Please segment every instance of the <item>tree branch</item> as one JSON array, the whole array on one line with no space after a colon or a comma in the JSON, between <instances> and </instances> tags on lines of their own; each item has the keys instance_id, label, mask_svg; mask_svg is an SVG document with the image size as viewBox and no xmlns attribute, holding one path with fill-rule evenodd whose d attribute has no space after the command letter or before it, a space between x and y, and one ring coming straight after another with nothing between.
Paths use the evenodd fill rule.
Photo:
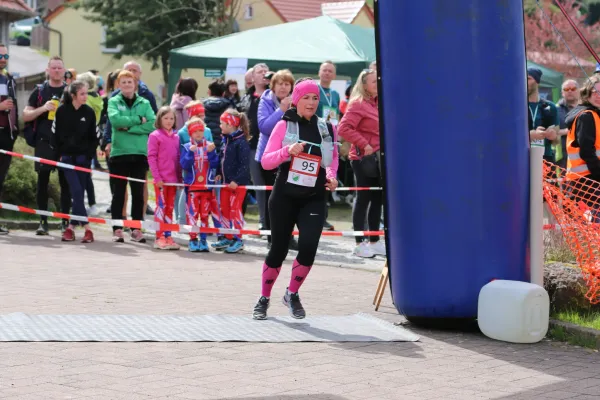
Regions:
<instances>
[{"instance_id":1,"label":"tree branch","mask_svg":"<svg viewBox=\"0 0 600 400\"><path fill-rule=\"evenodd\" d=\"M172 36L158 44L158 45L143 53L142 56L146 56L150 53L158 49L162 46L173 40L183 36L195 33L200 34L211 35L211 33L207 31L195 30L187 30L189 31L182 32L176 35Z\"/></svg>"}]
</instances>

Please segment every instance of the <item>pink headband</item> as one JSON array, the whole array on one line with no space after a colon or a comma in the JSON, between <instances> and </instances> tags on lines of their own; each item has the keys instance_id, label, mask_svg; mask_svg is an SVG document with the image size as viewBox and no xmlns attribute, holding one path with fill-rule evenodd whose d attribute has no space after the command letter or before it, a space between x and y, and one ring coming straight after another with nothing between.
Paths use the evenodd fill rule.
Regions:
<instances>
[{"instance_id":1,"label":"pink headband","mask_svg":"<svg viewBox=\"0 0 600 400\"><path fill-rule=\"evenodd\" d=\"M308 94L316 94L318 99L320 97L320 93L319 88L317 84L314 80L306 80L299 83L294 87L292 95L292 104L297 105L299 100L304 96Z\"/></svg>"}]
</instances>

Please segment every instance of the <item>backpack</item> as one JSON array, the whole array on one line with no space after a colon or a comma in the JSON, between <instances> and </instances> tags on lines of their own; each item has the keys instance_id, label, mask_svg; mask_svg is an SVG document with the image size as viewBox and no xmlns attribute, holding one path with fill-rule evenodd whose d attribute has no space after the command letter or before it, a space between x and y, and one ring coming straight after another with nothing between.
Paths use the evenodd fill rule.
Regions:
<instances>
[{"instance_id":1,"label":"backpack","mask_svg":"<svg viewBox=\"0 0 600 400\"><path fill-rule=\"evenodd\" d=\"M34 121L26 122L24 125L24 136L27 144L35 149L37 140L37 117ZM36 108L42 107L43 101L42 92L45 87L45 83L43 84L37 84L36 86L38 89L38 95L37 99Z\"/></svg>"}]
</instances>

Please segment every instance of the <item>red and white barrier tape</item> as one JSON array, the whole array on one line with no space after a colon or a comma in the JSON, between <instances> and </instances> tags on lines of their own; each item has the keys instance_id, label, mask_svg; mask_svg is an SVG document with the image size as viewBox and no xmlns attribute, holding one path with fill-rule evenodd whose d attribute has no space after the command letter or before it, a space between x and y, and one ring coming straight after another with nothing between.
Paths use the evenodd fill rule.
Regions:
<instances>
[{"instance_id":1,"label":"red and white barrier tape","mask_svg":"<svg viewBox=\"0 0 600 400\"><path fill-rule=\"evenodd\" d=\"M92 173L125 180L136 182L145 183L147 182L153 184L153 181L149 181L141 179L127 177L113 174L106 172L96 171L86 168L33 156L22 154L0 149L0 153L7 155L57 167L75 170L83 172ZM378 191L382 190L382 187L338 187L335 191ZM245 186L237 186L249 190L272 190L272 186L247 185ZM170 186L185 187L190 186L182 183L165 183L164 186ZM223 188L228 186L222 184L220 185L204 185L203 187L208 189L215 188ZM196 187L201 188L197 184Z\"/></svg>"},{"instance_id":2,"label":"red and white barrier tape","mask_svg":"<svg viewBox=\"0 0 600 400\"><path fill-rule=\"evenodd\" d=\"M38 210L25 207L0 202L0 209L45 216L62 219L70 219L83 222L113 226L120 226L135 229L143 229L153 231L158 231L156 230L186 233L205 233L241 235L271 235L271 231L267 230L243 230L216 228L202 228L197 226L173 224L167 224L151 221L116 220L92 217L85 217L55 212ZM322 236L352 237L361 236L383 236L385 231L323 231ZM294 231L293 233L296 237L299 231Z\"/></svg>"}]
</instances>

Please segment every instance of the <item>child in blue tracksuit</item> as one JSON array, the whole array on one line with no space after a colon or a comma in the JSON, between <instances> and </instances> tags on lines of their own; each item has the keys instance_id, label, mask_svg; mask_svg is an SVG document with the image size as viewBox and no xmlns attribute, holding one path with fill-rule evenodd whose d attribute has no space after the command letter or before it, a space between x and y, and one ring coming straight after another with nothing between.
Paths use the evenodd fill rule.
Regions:
<instances>
[{"instance_id":1,"label":"child in blue tracksuit","mask_svg":"<svg viewBox=\"0 0 600 400\"><path fill-rule=\"evenodd\" d=\"M244 221L242 209L247 190L245 186L250 184L250 147L248 142L250 138L248 118L244 114L232 109L228 109L220 117L223 142L221 153L221 169L222 181L227 186L221 189L220 199L221 219L221 225L226 229L234 229L241 230L244 226ZM227 253L236 253L244 249L242 235L233 235L229 234L223 239L211 245L218 250L223 250Z\"/></svg>"},{"instance_id":2,"label":"child in blue tracksuit","mask_svg":"<svg viewBox=\"0 0 600 400\"><path fill-rule=\"evenodd\" d=\"M190 136L190 141L183 146L180 158L180 163L183 170L183 178L186 185L185 192L187 200L186 213L186 221L188 225L197 226L198 219L202 228L208 227L208 218L211 213L215 224L215 228L220 228L219 217L219 208L212 189L205 187L215 183L216 171L219 167L219 158L217 152L213 149L209 151L209 145L204 136L204 122L198 118L191 118L187 126ZM207 233L200 233L200 241L196 232L190 232L190 239L188 247L190 252L208 252L209 248L206 239Z\"/></svg>"}]
</instances>

